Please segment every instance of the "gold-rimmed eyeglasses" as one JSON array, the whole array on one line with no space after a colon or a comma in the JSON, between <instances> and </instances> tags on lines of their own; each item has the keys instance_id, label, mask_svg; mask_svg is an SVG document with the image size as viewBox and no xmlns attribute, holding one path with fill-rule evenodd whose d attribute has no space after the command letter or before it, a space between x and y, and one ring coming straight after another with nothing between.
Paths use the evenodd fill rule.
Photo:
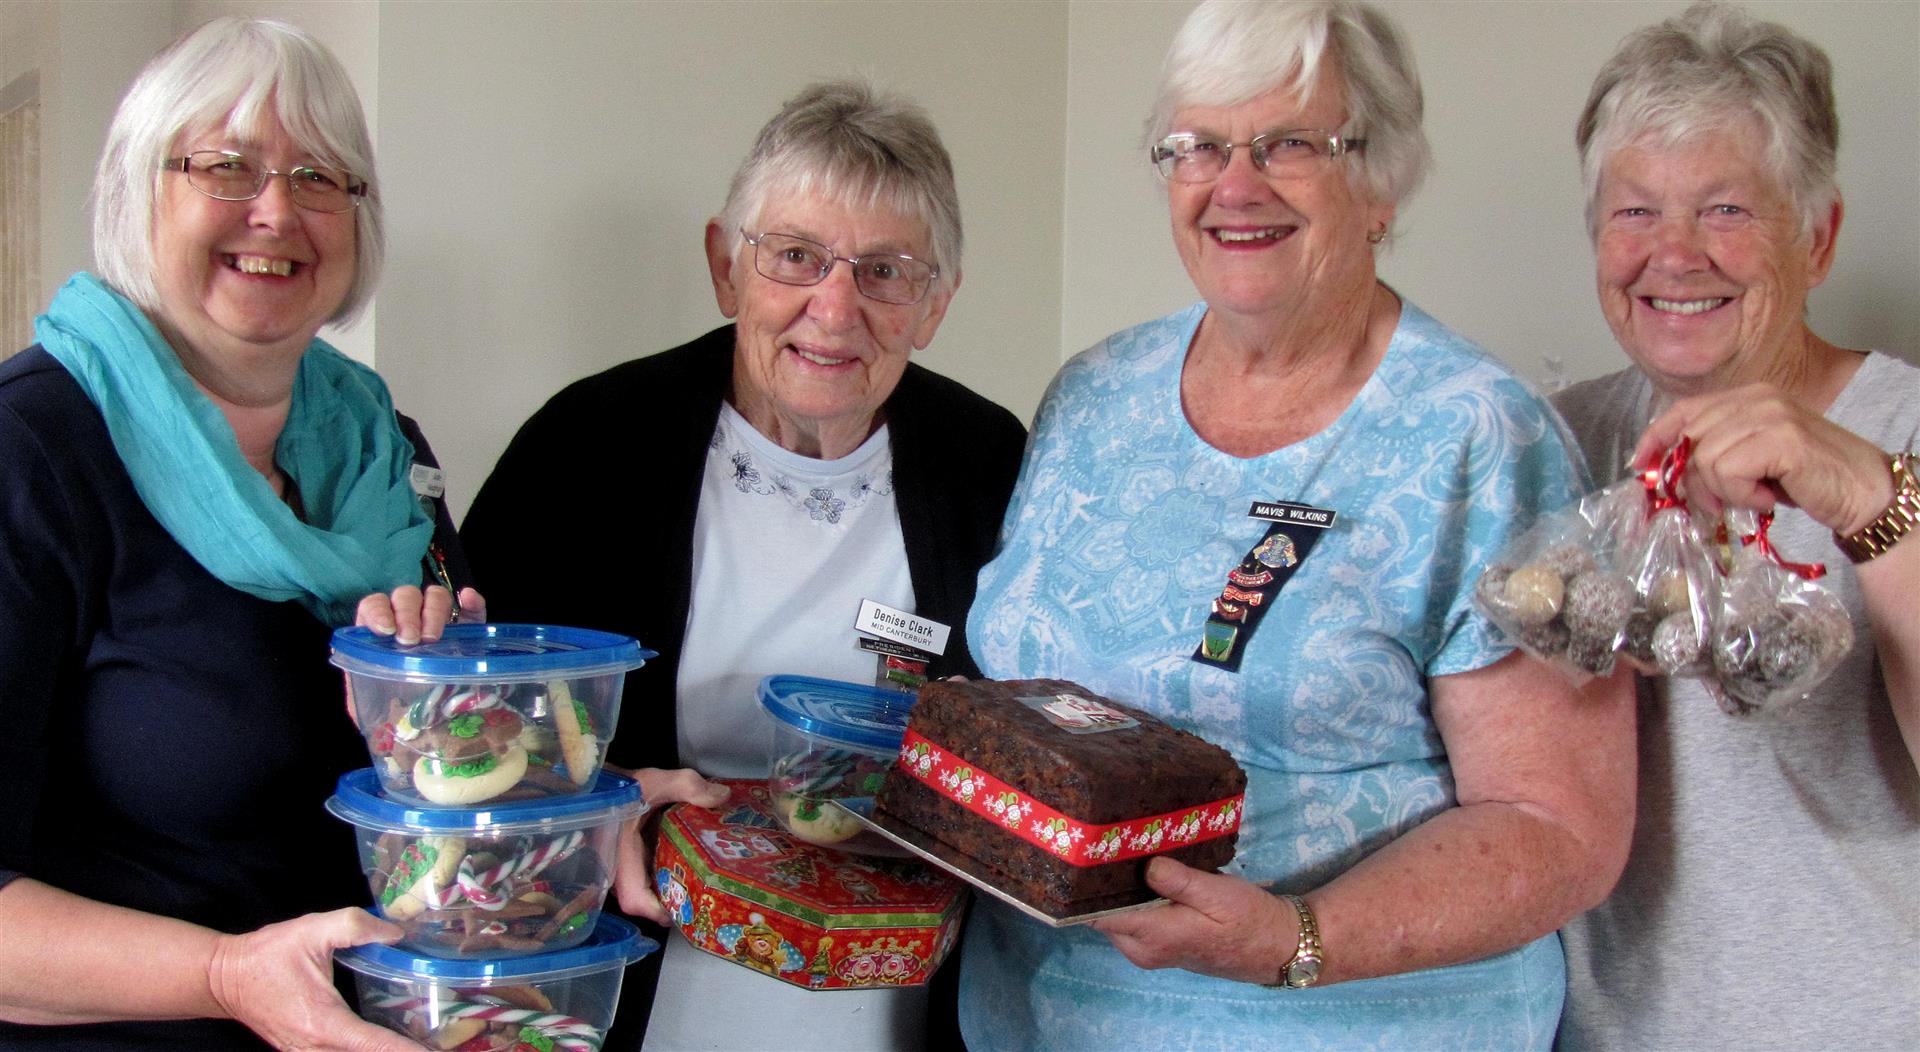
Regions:
<instances>
[{"instance_id":1,"label":"gold-rimmed eyeglasses","mask_svg":"<svg viewBox=\"0 0 1920 1052\"><path fill-rule=\"evenodd\" d=\"M754 248L754 267L759 274L776 282L797 286L812 286L823 282L837 262L849 262L857 290L868 298L895 305L911 305L921 301L938 275L938 267L906 255L871 253L857 257L838 257L829 246L804 238L776 232L764 232L757 237L741 230L742 237Z\"/></svg>"},{"instance_id":2,"label":"gold-rimmed eyeglasses","mask_svg":"<svg viewBox=\"0 0 1920 1052\"><path fill-rule=\"evenodd\" d=\"M222 201L244 201L259 197L271 176L285 176L294 204L307 210L325 213L340 213L353 210L367 191L367 186L345 170L326 166L300 166L284 172L272 170L244 155L225 151L197 151L182 157L169 159L163 166L166 170L185 172L189 185L202 194Z\"/></svg>"},{"instance_id":3,"label":"gold-rimmed eyeglasses","mask_svg":"<svg viewBox=\"0 0 1920 1052\"><path fill-rule=\"evenodd\" d=\"M1239 144L1189 132L1172 133L1149 148L1150 159L1163 178L1180 183L1199 183L1213 181L1226 169L1235 148L1247 147L1254 166L1271 176L1284 178L1306 176L1318 172L1329 160L1365 146L1366 139L1345 137L1322 129L1292 129L1266 133Z\"/></svg>"}]
</instances>

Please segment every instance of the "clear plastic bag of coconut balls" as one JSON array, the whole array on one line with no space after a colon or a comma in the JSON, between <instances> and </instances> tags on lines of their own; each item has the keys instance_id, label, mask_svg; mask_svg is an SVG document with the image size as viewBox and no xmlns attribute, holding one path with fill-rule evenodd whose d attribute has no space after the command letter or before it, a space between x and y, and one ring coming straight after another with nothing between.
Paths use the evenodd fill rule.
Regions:
<instances>
[{"instance_id":1,"label":"clear plastic bag of coconut balls","mask_svg":"<svg viewBox=\"0 0 1920 1052\"><path fill-rule=\"evenodd\" d=\"M1702 676L1714 671L1708 647L1719 599L1718 572L1712 553L1681 498L1680 487L1689 446L1684 440L1647 471L1603 489L1542 520L1498 558L1476 585L1475 599L1482 612L1524 649L1562 669L1576 682L1610 674L1622 654L1640 672L1651 675Z\"/></svg>"},{"instance_id":2,"label":"clear plastic bag of coconut balls","mask_svg":"<svg viewBox=\"0 0 1920 1052\"><path fill-rule=\"evenodd\" d=\"M1818 581L1824 566L1787 562L1767 538L1772 515L1730 508L1725 515L1730 565L1723 583L1711 641L1712 687L1723 710L1739 716L1786 707L1807 695L1834 671L1853 646L1853 625L1842 603Z\"/></svg>"},{"instance_id":3,"label":"clear plastic bag of coconut balls","mask_svg":"<svg viewBox=\"0 0 1920 1052\"><path fill-rule=\"evenodd\" d=\"M1481 612L1522 648L1563 670L1576 682L1612 672L1635 606L1635 582L1623 569L1622 556L1644 543L1646 522L1644 489L1638 480L1628 480L1588 495L1576 504L1544 517L1503 551L1475 584L1474 600Z\"/></svg>"},{"instance_id":4,"label":"clear plastic bag of coconut balls","mask_svg":"<svg viewBox=\"0 0 1920 1052\"><path fill-rule=\"evenodd\" d=\"M1642 542L1630 553L1627 570L1634 583L1634 598L1622 641L1622 652L1641 674L1671 676L1704 676L1714 670L1709 649L1720 592L1719 572L1709 549L1687 508L1677 503L1663 506L1650 515Z\"/></svg>"},{"instance_id":5,"label":"clear plastic bag of coconut balls","mask_svg":"<svg viewBox=\"0 0 1920 1052\"><path fill-rule=\"evenodd\" d=\"M1708 539L1685 504L1683 483L1689 443L1683 439L1650 468L1544 518L1503 552L1475 585L1475 605L1520 647L1563 670L1575 683L1613 671L1620 657L1644 675L1699 678L1729 714L1748 714L1784 706L1806 696L1832 673L1853 645L1852 623L1840 601L1818 581L1825 567L1788 562L1767 539L1771 515L1729 508L1718 531L1726 549Z\"/></svg>"}]
</instances>

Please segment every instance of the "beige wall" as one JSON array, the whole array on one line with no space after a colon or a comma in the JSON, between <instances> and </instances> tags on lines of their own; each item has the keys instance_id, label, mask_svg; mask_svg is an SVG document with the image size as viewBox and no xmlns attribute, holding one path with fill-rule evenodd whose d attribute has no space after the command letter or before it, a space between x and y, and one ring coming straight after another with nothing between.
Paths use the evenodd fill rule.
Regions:
<instances>
[{"instance_id":1,"label":"beige wall","mask_svg":"<svg viewBox=\"0 0 1920 1052\"><path fill-rule=\"evenodd\" d=\"M354 77L376 131L378 2L372 0L7 0L0 0L0 87L29 70L38 69L42 109L41 290L49 298L72 273L92 266L89 193L107 127L124 91L146 62L180 33L220 14L258 14L288 19L306 27L339 55ZM322 335L362 361L373 362L374 310L367 311L352 331L327 330Z\"/></svg>"},{"instance_id":2,"label":"beige wall","mask_svg":"<svg viewBox=\"0 0 1920 1052\"><path fill-rule=\"evenodd\" d=\"M218 12L263 11L304 23L343 57L376 124L392 242L376 320L333 338L380 365L404 408L420 417L449 471L456 511L462 511L517 424L562 384L626 358L670 346L719 323L700 256L700 231L758 124L805 81L860 71L927 104L956 157L968 237L965 283L936 342L920 359L1028 416L1060 360L1109 332L1190 302L1194 293L1167 240L1164 202L1139 153L1140 128L1166 41L1191 4L1185 0L1072 0L1065 2L666 0L621 3L196 0L0 0L0 82L40 62L48 165L43 254L47 290L88 260L84 185L114 102L142 61L178 31ZM1596 310L1570 128L1593 72L1625 31L1683 9L1681 0L1386 1L1409 32L1426 84L1437 171L1406 208L1382 272L1407 295L1530 374L1547 378L1551 356L1570 379L1599 374L1622 362ZM1841 177L1849 209L1835 272L1812 301L1815 327L1840 343L1920 352L1920 2L1836 0L1750 5L1820 41L1836 62L1843 129Z\"/></svg>"},{"instance_id":3,"label":"beige wall","mask_svg":"<svg viewBox=\"0 0 1920 1052\"><path fill-rule=\"evenodd\" d=\"M628 358L676 345L720 324L702 253L704 223L723 203L728 180L761 124L801 85L821 77L860 73L921 100L939 126L955 161L967 239L963 284L933 345L916 358L1028 416L1057 360L1066 9L1061 5L1016 3L773 3L575 4L409 3L383 6L380 31L382 155L393 251L380 297L379 365L403 406L422 419L463 506L520 422L563 384Z\"/></svg>"},{"instance_id":4,"label":"beige wall","mask_svg":"<svg viewBox=\"0 0 1920 1052\"><path fill-rule=\"evenodd\" d=\"M91 265L90 224L87 201L107 124L122 92L147 58L173 36L172 5L163 3L82 3L71 0L0 0L0 82L7 82L33 68L39 71L41 148L40 285L44 297L50 297L72 272Z\"/></svg>"},{"instance_id":5,"label":"beige wall","mask_svg":"<svg viewBox=\"0 0 1920 1052\"><path fill-rule=\"evenodd\" d=\"M1383 277L1425 309L1536 378L1583 379L1625 364L1597 310L1572 128L1593 76L1626 32L1684 10L1681 0L1487 2L1483 0L1383 0L1409 36L1423 80L1436 167L1426 186L1401 210L1394 244L1380 258ZM1061 345L1068 354L1123 326L1192 302L1194 293L1170 245L1164 197L1140 158L1141 130L1166 44L1192 3L1151 0L1090 0L1073 4L1070 25L1066 237ZM1842 129L1840 178L1847 206L1835 271L1811 299L1812 322L1821 335L1847 346L1893 349L1920 363L1920 61L1920 4L1907 0L1747 3L1748 8L1820 42L1834 62Z\"/></svg>"}]
</instances>

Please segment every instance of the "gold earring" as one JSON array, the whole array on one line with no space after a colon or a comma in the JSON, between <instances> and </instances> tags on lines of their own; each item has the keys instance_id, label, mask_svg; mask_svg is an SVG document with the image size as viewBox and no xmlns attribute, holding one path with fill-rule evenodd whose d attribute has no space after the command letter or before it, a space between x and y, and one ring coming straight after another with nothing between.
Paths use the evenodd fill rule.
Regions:
<instances>
[{"instance_id":1,"label":"gold earring","mask_svg":"<svg viewBox=\"0 0 1920 1052\"><path fill-rule=\"evenodd\" d=\"M1384 241L1386 234L1386 230L1384 227L1366 234L1366 241L1371 244L1378 244Z\"/></svg>"}]
</instances>

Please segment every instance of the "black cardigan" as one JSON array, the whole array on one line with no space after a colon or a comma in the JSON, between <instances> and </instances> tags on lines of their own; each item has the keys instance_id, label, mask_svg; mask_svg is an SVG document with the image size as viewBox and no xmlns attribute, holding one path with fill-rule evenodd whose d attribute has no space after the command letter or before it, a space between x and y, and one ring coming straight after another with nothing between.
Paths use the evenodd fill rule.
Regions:
<instances>
[{"instance_id":1,"label":"black cardigan","mask_svg":"<svg viewBox=\"0 0 1920 1052\"><path fill-rule=\"evenodd\" d=\"M564 388L525 424L502 455L462 524L462 539L492 620L572 625L628 634L661 655L628 677L608 762L625 767L679 767L675 694L691 594L693 532L708 449L732 381L736 330L729 324L672 350L622 364ZM918 613L952 626L947 651L928 673L980 675L966 645L965 624L979 569L992 554L1024 453L1026 430L1011 413L947 378L910 363L884 408L892 445L894 490ZM662 954L653 954L628 970L607 1050L617 1052L638 1048L650 1011ZM930 998L926 1048L957 1048L957 966L936 973ZM647 934L663 939L671 934L644 922Z\"/></svg>"},{"instance_id":2,"label":"black cardigan","mask_svg":"<svg viewBox=\"0 0 1920 1052\"><path fill-rule=\"evenodd\" d=\"M462 523L462 540L493 621L564 624L629 634L661 655L628 677L609 761L622 767L679 767L674 696L692 588L692 539L705 462L722 403L731 389L735 336L730 324L666 352L624 363L564 388L524 425L503 454ZM991 556L1024 450L1025 429L1011 413L951 380L911 363L883 408L891 438L895 490L917 613L952 626L947 653L929 669L931 675L979 674L966 646L965 623L979 568Z\"/></svg>"}]
</instances>

